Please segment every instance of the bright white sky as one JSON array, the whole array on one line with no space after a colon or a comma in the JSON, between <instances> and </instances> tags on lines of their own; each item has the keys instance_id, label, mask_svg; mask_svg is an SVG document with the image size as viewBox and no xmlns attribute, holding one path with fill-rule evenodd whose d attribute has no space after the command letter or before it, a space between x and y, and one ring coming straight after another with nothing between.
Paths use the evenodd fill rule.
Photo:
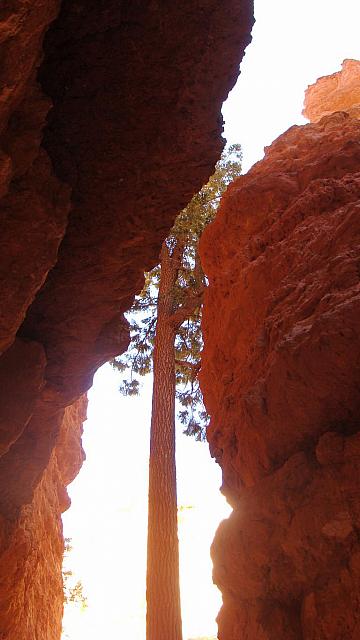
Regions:
<instances>
[{"instance_id":1,"label":"bright white sky","mask_svg":"<svg viewBox=\"0 0 360 640\"><path fill-rule=\"evenodd\" d=\"M84 612L73 606L69 606L64 620L68 640L116 640L122 637L131 640L145 640L145 575L147 472L151 383L147 382L140 399L124 398L118 393L119 378L107 365L98 372L89 396L90 402L84 438L87 459L81 472L70 488L73 506L64 516L64 534L74 540L70 563L76 577L82 580L88 600L88 609ZM342 0L341 5L332 0L255 0L256 23L251 43L242 64L241 76L224 107L225 134L230 142L240 142L243 147L245 171L262 156L264 148L291 125L304 123L301 113L305 88L319 77L338 70L344 58L360 58L360 0ZM209 549L217 523L229 513L228 507L218 491L221 481L219 470L208 454L207 445L201 445L182 435L180 429L177 444L178 485L179 503L182 507L179 524L184 639L216 635L215 618L221 602L220 595L211 583L211 566Z\"/></svg>"},{"instance_id":2,"label":"bright white sky","mask_svg":"<svg viewBox=\"0 0 360 640\"><path fill-rule=\"evenodd\" d=\"M342 61L346 58L360 59L360 4L359 0L344 0L340 3L335 0L255 0L256 23L253 32L253 41L248 47L241 66L241 75L223 109L224 118L226 122L225 135L232 142L240 142L243 148L245 171L263 156L263 147L267 146L291 125L306 123L301 114L305 89L319 77L333 73L341 68Z\"/></svg>"}]
</instances>

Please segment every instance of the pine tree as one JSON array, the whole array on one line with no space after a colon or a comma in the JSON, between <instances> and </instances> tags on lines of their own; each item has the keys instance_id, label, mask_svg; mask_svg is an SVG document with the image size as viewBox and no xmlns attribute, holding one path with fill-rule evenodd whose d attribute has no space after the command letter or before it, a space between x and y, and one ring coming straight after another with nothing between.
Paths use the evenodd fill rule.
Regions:
<instances>
[{"instance_id":1,"label":"pine tree","mask_svg":"<svg viewBox=\"0 0 360 640\"><path fill-rule=\"evenodd\" d=\"M227 186L241 171L241 150L239 145L232 145L224 153L216 166L215 172L208 182L179 215L170 234L162 246L159 265L146 275L144 288L136 300L130 313L131 335L130 349L124 357L113 360L113 366L121 371L130 370L130 377L124 378L121 389L126 395L137 395L139 391L139 377L153 371L153 392L150 442L147 571L147 640L182 640L179 576L175 447L175 401L177 397L181 407L179 418L185 428L185 433L203 439L207 422L198 382L202 344L201 325L201 307L206 281L198 255L198 245L203 229L214 217L221 195Z\"/></svg>"},{"instance_id":2,"label":"pine tree","mask_svg":"<svg viewBox=\"0 0 360 640\"><path fill-rule=\"evenodd\" d=\"M178 415L187 435L194 435L198 439L204 439L207 416L204 410L197 377L200 367L200 355L202 347L201 320L202 297L206 283L198 255L198 242L205 227L213 220L222 194L226 188L241 172L242 149L239 144L234 144L226 148L207 184L195 195L185 209L179 214L169 235L163 245L159 264L151 271L145 274L145 283L142 291L136 299L129 314L131 335L131 342L126 355L112 360L113 367L128 375L123 379L119 390L125 395L139 395L141 377L153 371L153 360L158 308L158 297L162 267L161 258L166 257L165 250L166 245L176 276L172 288L172 310L176 327L174 342L176 375L176 397L181 408Z\"/></svg>"},{"instance_id":3,"label":"pine tree","mask_svg":"<svg viewBox=\"0 0 360 640\"><path fill-rule=\"evenodd\" d=\"M73 571L63 566L62 571L63 584L64 604L67 605L71 603L79 604L83 610L87 607L87 599L83 591L83 586L80 580L74 581ZM64 557L63 555L64 564L68 564L69 555L72 551L71 538L65 538L64 541Z\"/></svg>"}]
</instances>

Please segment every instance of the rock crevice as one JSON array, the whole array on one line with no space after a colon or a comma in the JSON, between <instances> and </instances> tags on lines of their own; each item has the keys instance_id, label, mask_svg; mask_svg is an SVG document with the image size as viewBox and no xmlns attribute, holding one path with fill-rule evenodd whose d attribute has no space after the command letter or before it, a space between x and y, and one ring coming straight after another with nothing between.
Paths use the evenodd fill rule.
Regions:
<instances>
[{"instance_id":1,"label":"rock crevice","mask_svg":"<svg viewBox=\"0 0 360 640\"><path fill-rule=\"evenodd\" d=\"M62 608L61 565L62 545L60 511L69 505L64 486L73 478L82 463L79 424L84 417L80 397L90 387L95 370L109 358L126 350L129 330L123 315L142 285L143 273L155 264L160 247L176 215L210 175L223 147L220 106L235 82L243 52L249 41L253 19L251 0L231 0L225 4L211 0L171 3L155 0L107 0L100 2L84 0L10 0L0 11L0 198L1 231L0 290L0 450L0 636L2 640L59 640ZM64 432L72 434L65 443Z\"/></svg>"}]
</instances>

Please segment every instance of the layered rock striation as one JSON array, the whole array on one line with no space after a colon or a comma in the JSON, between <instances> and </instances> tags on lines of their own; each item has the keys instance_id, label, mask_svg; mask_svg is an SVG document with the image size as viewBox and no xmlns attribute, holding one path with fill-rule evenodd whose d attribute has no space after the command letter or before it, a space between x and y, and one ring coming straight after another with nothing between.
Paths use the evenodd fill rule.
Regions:
<instances>
[{"instance_id":1,"label":"layered rock striation","mask_svg":"<svg viewBox=\"0 0 360 640\"><path fill-rule=\"evenodd\" d=\"M201 250L203 265L209 278L203 321L205 344L202 368L202 387L211 422L208 434L211 452L223 469L223 492L234 509L230 518L222 523L213 542L214 578L224 597L219 619L219 640L341 640L354 640L360 636L360 546L359 542L360 442L359 424L360 406L360 281L360 121L342 110L309 125L291 127L266 150L265 158L228 188L215 221L204 233Z\"/></svg>"},{"instance_id":2,"label":"layered rock striation","mask_svg":"<svg viewBox=\"0 0 360 640\"><path fill-rule=\"evenodd\" d=\"M210 174L222 148L220 106L237 78L239 63L251 36L252 2L244 0L167 3L155 0L89 2L66 0L12 0L0 9L0 198L1 226L0 315L0 561L5 577L0 586L0 639L58 639L62 604L60 577L61 543L60 511L67 503L61 489L75 472L60 481L53 457L62 458L62 468L79 448L78 420L74 419L72 445L65 448L62 436L71 406L80 421L84 415L76 409L98 366L127 347L128 329L123 314L142 285L143 272L156 262L159 248L175 216ZM81 463L81 455L75 455L77 469Z\"/></svg>"}]
</instances>

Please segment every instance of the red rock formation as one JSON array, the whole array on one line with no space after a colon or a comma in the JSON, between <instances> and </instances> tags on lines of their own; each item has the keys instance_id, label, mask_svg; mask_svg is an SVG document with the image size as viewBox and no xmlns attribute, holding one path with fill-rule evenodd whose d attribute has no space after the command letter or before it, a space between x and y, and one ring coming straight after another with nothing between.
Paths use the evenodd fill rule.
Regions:
<instances>
[{"instance_id":1,"label":"red rock formation","mask_svg":"<svg viewBox=\"0 0 360 640\"><path fill-rule=\"evenodd\" d=\"M202 260L210 282L206 296L204 316L205 345L202 372L202 385L211 420L209 435L210 449L223 469L223 491L235 510L219 528L213 545L214 577L222 592L224 604L219 616L219 640L355 640L360 637L360 546L359 541L360 443L359 422L360 400L360 282L360 122L343 112L324 117L319 123L292 127L267 149L265 158L231 185L223 198L218 217L205 233L202 244Z\"/></svg>"},{"instance_id":2,"label":"red rock formation","mask_svg":"<svg viewBox=\"0 0 360 640\"><path fill-rule=\"evenodd\" d=\"M10 0L0 11L0 188L1 206L0 329L0 382L0 501L1 529L0 562L8 574L0 588L1 640L58 638L62 603L59 594L59 501L53 461L56 442L58 455L67 458L59 443L64 411L90 387L95 369L110 357L125 350L129 335L123 315L142 282L143 272L155 263L159 248L177 212L209 176L222 148L220 106L236 79L239 62L250 37L252 17L250 0L167 3L155 0L89 2L85 0ZM39 604L47 612L39 618L36 600L42 590Z\"/></svg>"},{"instance_id":3,"label":"red rock formation","mask_svg":"<svg viewBox=\"0 0 360 640\"><path fill-rule=\"evenodd\" d=\"M36 489L31 504L22 506L18 519L15 523L8 521L0 516L0 543L2 552L0 558L0 638L8 640L30 639L49 640L60 640L63 599L61 567L63 551L62 526L60 514L70 506L65 486L75 478L84 457L81 445L81 425L86 413L86 398L83 397L72 406L66 409L57 446L52 452L49 464Z\"/></svg>"},{"instance_id":4,"label":"red rock formation","mask_svg":"<svg viewBox=\"0 0 360 640\"><path fill-rule=\"evenodd\" d=\"M360 61L352 59L345 59L342 64L342 69L334 74L322 77L316 81L313 85L310 85L305 93L305 97L303 115L312 122L318 122L323 116L328 115L336 111L342 111L351 112L352 116L360 119Z\"/></svg>"}]
</instances>

